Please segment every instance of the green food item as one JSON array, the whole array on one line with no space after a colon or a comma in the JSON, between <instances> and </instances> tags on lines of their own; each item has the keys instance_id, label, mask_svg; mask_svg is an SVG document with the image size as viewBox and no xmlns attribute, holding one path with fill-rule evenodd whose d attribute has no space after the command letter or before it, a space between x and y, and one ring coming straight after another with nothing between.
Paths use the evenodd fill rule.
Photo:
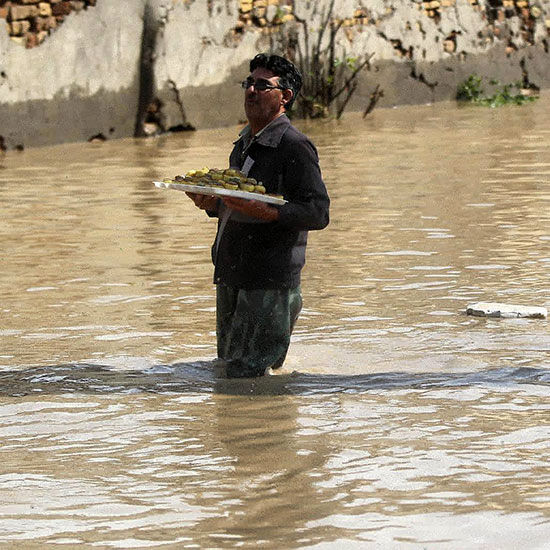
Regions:
<instances>
[{"instance_id":1,"label":"green food item","mask_svg":"<svg viewBox=\"0 0 550 550\"><path fill-rule=\"evenodd\" d=\"M241 191L254 192L255 186L246 182L241 182L239 185L239 189L243 190Z\"/></svg>"},{"instance_id":2,"label":"green food item","mask_svg":"<svg viewBox=\"0 0 550 550\"><path fill-rule=\"evenodd\" d=\"M229 168L229 169L224 170L223 173L225 176L242 178L246 178L245 174L238 170Z\"/></svg>"},{"instance_id":3,"label":"green food item","mask_svg":"<svg viewBox=\"0 0 550 550\"><path fill-rule=\"evenodd\" d=\"M222 172L218 170L210 170L209 174L208 175L214 180L218 181L223 179L223 172Z\"/></svg>"},{"instance_id":4,"label":"green food item","mask_svg":"<svg viewBox=\"0 0 550 550\"><path fill-rule=\"evenodd\" d=\"M239 185L237 183L225 182L224 181L223 186L224 188L232 190L237 190L239 189Z\"/></svg>"},{"instance_id":5,"label":"green food item","mask_svg":"<svg viewBox=\"0 0 550 550\"><path fill-rule=\"evenodd\" d=\"M262 182L258 182L255 178L249 178L242 172L233 168L225 169L209 168L205 167L198 170L190 170L183 176L178 174L174 179L166 178L162 181L166 183L180 182L192 185L197 185L202 187L223 188L231 190L239 190L251 193L266 194L266 189ZM282 195L269 195L278 198L282 198Z\"/></svg>"}]
</instances>

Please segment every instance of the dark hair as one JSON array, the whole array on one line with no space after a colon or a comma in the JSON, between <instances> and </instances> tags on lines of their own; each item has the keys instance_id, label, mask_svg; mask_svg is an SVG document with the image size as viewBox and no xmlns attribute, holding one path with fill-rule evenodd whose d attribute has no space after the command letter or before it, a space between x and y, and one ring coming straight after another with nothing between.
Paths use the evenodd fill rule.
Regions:
<instances>
[{"instance_id":1,"label":"dark hair","mask_svg":"<svg viewBox=\"0 0 550 550\"><path fill-rule=\"evenodd\" d=\"M274 75L279 77L279 84L284 88L292 89L293 97L285 106L285 110L290 110L294 102L300 91L302 84L302 75L294 64L288 60L278 55L269 55L262 53L255 56L250 62L250 73L258 68L263 68L271 71Z\"/></svg>"}]
</instances>

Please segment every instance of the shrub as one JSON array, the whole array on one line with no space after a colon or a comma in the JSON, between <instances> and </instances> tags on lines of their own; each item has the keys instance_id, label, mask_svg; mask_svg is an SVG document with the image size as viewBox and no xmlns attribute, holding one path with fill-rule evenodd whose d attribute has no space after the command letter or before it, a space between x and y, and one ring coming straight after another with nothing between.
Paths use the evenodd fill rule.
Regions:
<instances>
[{"instance_id":1,"label":"shrub","mask_svg":"<svg viewBox=\"0 0 550 550\"><path fill-rule=\"evenodd\" d=\"M523 82L517 82L503 85L497 80L489 80L490 85L498 87L493 95L486 95L482 86L482 78L472 73L463 83L458 86L456 97L457 101L472 103L493 108L509 104L519 105L536 100L538 96L532 87L525 88Z\"/></svg>"}]
</instances>

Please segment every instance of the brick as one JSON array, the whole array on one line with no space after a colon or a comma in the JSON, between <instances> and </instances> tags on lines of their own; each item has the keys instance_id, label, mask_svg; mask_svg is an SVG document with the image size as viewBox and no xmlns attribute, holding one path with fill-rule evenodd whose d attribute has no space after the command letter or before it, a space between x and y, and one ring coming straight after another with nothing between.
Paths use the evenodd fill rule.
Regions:
<instances>
[{"instance_id":1,"label":"brick","mask_svg":"<svg viewBox=\"0 0 550 550\"><path fill-rule=\"evenodd\" d=\"M9 9L7 6L4 6L0 7L0 18L5 19L7 19L9 11Z\"/></svg>"},{"instance_id":2,"label":"brick","mask_svg":"<svg viewBox=\"0 0 550 550\"><path fill-rule=\"evenodd\" d=\"M35 33L28 33L24 36L26 37L26 41L25 46L29 49L34 47L39 44L38 43L37 36Z\"/></svg>"},{"instance_id":3,"label":"brick","mask_svg":"<svg viewBox=\"0 0 550 550\"><path fill-rule=\"evenodd\" d=\"M443 42L444 50L448 53L454 53L454 52L456 49L456 45L454 41L452 40L444 40Z\"/></svg>"},{"instance_id":4,"label":"brick","mask_svg":"<svg viewBox=\"0 0 550 550\"><path fill-rule=\"evenodd\" d=\"M39 44L43 42L49 34L48 31L44 30L37 33L37 43Z\"/></svg>"},{"instance_id":5,"label":"brick","mask_svg":"<svg viewBox=\"0 0 550 550\"><path fill-rule=\"evenodd\" d=\"M39 14L40 16L44 16L44 17L53 15L52 14L52 9L50 4L46 2L41 2L38 4Z\"/></svg>"},{"instance_id":6,"label":"brick","mask_svg":"<svg viewBox=\"0 0 550 550\"><path fill-rule=\"evenodd\" d=\"M11 21L21 20L30 18L35 16L38 14L38 10L37 6L33 5L23 6L16 6L12 5L10 8L10 17Z\"/></svg>"},{"instance_id":7,"label":"brick","mask_svg":"<svg viewBox=\"0 0 550 550\"><path fill-rule=\"evenodd\" d=\"M47 30L50 28L50 17L37 17L33 19L33 30L36 32ZM55 18L51 18L54 20L55 22Z\"/></svg>"},{"instance_id":8,"label":"brick","mask_svg":"<svg viewBox=\"0 0 550 550\"><path fill-rule=\"evenodd\" d=\"M13 21L10 25L10 34L16 36L20 36L24 35L29 31L31 27L31 23L27 20L23 20L21 21Z\"/></svg>"},{"instance_id":9,"label":"brick","mask_svg":"<svg viewBox=\"0 0 550 550\"><path fill-rule=\"evenodd\" d=\"M72 9L77 12L78 12L84 9L86 6L85 2L81 0L71 0Z\"/></svg>"},{"instance_id":10,"label":"brick","mask_svg":"<svg viewBox=\"0 0 550 550\"><path fill-rule=\"evenodd\" d=\"M22 36L13 36L12 35L11 40L23 46L27 45L26 44L26 37Z\"/></svg>"}]
</instances>

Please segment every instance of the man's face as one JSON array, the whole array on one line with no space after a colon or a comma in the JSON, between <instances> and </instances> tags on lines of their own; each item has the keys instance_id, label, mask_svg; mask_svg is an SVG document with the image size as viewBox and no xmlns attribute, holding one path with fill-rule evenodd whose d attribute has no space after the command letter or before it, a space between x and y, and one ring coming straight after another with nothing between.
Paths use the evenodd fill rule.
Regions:
<instances>
[{"instance_id":1,"label":"man's face","mask_svg":"<svg viewBox=\"0 0 550 550\"><path fill-rule=\"evenodd\" d=\"M289 90L271 89L261 90L257 90L255 86L251 86L245 90L245 100L244 104L246 115L252 126L256 126L260 125L260 128L275 118L284 111L284 101L286 103ZM275 76L272 72L264 68L257 68L250 74L249 79L255 82L264 80L274 86L278 86L279 77Z\"/></svg>"}]
</instances>

